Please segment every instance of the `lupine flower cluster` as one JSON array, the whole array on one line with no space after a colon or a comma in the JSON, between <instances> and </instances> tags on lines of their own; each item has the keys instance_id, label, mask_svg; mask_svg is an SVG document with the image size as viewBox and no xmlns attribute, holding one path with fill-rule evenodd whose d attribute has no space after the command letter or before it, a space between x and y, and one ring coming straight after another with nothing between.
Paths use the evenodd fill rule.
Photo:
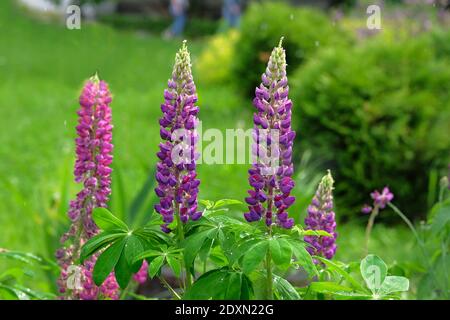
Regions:
<instances>
[{"instance_id":1,"label":"lupine flower cluster","mask_svg":"<svg viewBox=\"0 0 450 320\"><path fill-rule=\"evenodd\" d=\"M379 209L384 209L388 203L392 201L394 197L393 193L390 191L388 187L384 187L381 193L377 190L371 193L371 197L373 200L373 207L366 204L365 204L361 210L363 214L369 214L373 211L375 207Z\"/></svg>"},{"instance_id":2,"label":"lupine flower cluster","mask_svg":"<svg viewBox=\"0 0 450 320\"><path fill-rule=\"evenodd\" d=\"M140 269L136 274L134 274L133 278L136 282L140 284L144 284L147 281L148 277L148 262L145 260L144 260Z\"/></svg>"},{"instance_id":3,"label":"lupine flower cluster","mask_svg":"<svg viewBox=\"0 0 450 320\"><path fill-rule=\"evenodd\" d=\"M305 219L306 230L322 230L327 232L332 235L332 237L322 236L305 236L304 240L311 245L307 249L311 255L322 256L330 260L335 254L337 249L336 240L337 236L336 227L335 214L333 210L333 197L332 193L334 181L329 171L328 174L322 178L311 204L308 208L308 215Z\"/></svg>"},{"instance_id":4,"label":"lupine flower cluster","mask_svg":"<svg viewBox=\"0 0 450 320\"><path fill-rule=\"evenodd\" d=\"M78 299L95 299L99 297L117 299L118 286L112 273L101 287L97 288L92 280L92 271L96 258L92 257L82 266L74 266L75 261L79 258L80 249L83 244L99 231L92 218L92 210L97 207L105 207L110 195L112 151L113 150L112 139L111 109L109 105L112 100L108 85L94 76L86 83L79 100L81 107L77 113L80 119L76 128L77 132L76 144L75 181L83 184L83 188L77 195L75 200L71 201L68 215L72 223L68 232L60 239L63 244L70 239L72 244L57 251L56 255L61 269L61 276L58 282L60 293L67 298Z\"/></svg>"},{"instance_id":5,"label":"lupine flower cluster","mask_svg":"<svg viewBox=\"0 0 450 320\"><path fill-rule=\"evenodd\" d=\"M163 114L159 122L160 126L160 135L164 142L160 143L159 147L156 177L158 185L155 191L160 200L155 209L163 218L162 230L167 233L171 232L169 225L174 221L174 215L178 215L181 222L186 223L189 219L196 220L200 218L202 214L197 208L197 195L200 182L197 178L196 163L197 154L195 148L198 137L196 130L198 122L197 115L199 111L199 107L195 105L197 101L196 88L193 80L191 68L190 55L185 42L176 56L172 77L168 82L168 88L164 93L165 102L160 106Z\"/></svg>"},{"instance_id":6,"label":"lupine flower cluster","mask_svg":"<svg viewBox=\"0 0 450 320\"><path fill-rule=\"evenodd\" d=\"M286 69L286 56L285 51L282 47L282 38L279 45L272 51L266 71L262 76L262 83L256 90L256 96L253 103L257 111L254 115L254 128L252 152L255 159L249 172L249 183L253 189L248 191L249 196L245 199L249 206L249 211L243 215L248 222L260 221L264 217L266 225L270 227L275 222L283 228L292 228L294 220L288 217L287 209L295 202L295 197L289 195L295 184L291 177L293 173L292 154L292 149L295 133L291 128L291 115L292 103L288 96L289 90ZM272 163L273 158L278 161L276 166Z\"/></svg>"}]
</instances>

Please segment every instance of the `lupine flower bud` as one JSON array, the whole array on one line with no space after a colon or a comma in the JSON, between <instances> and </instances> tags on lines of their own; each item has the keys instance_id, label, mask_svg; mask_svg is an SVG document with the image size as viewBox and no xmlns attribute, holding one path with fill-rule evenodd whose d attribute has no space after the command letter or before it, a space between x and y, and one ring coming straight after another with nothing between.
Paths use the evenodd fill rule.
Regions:
<instances>
[{"instance_id":1,"label":"lupine flower bud","mask_svg":"<svg viewBox=\"0 0 450 320\"><path fill-rule=\"evenodd\" d=\"M64 298L77 299L118 298L118 286L112 273L101 287L96 287L92 279L92 272L96 257L92 257L81 266L74 266L75 262L78 260L81 246L89 239L98 233L98 229L91 217L93 209L97 207L106 207L111 191L111 168L113 144L112 139L111 109L109 105L112 100L108 85L94 76L86 83L79 100L80 108L77 113L79 117L78 124L76 128L77 133L76 144L75 181L83 186L82 190L78 193L75 200L71 201L68 215L72 223L70 229L60 240L63 244L71 240L69 245L57 251L56 256L62 271L58 282L60 293L64 294Z\"/></svg>"},{"instance_id":2,"label":"lupine flower bud","mask_svg":"<svg viewBox=\"0 0 450 320\"><path fill-rule=\"evenodd\" d=\"M307 249L311 255L322 256L330 260L335 255L337 247L336 242L337 235L336 228L335 214L333 210L333 197L332 193L334 181L329 170L328 170L328 174L323 177L314 196L311 204L308 208L308 215L305 219L306 230L322 230L328 232L332 237L322 236L305 236L304 240L311 245Z\"/></svg>"},{"instance_id":3,"label":"lupine flower bud","mask_svg":"<svg viewBox=\"0 0 450 320\"><path fill-rule=\"evenodd\" d=\"M197 208L197 196L200 182L197 178L196 163L197 154L195 148L198 139L196 129L198 122L197 115L199 111L199 107L195 105L197 101L196 88L192 76L190 55L185 43L176 55L172 76L168 83L168 88L164 93L165 102L160 106L163 114L160 120L160 135L163 141L159 146L156 178L158 185L155 191L160 200L155 209L163 218L162 230L167 233L172 232L168 225L174 221L174 214L178 214L181 222L186 223L189 219L198 220L202 214Z\"/></svg>"},{"instance_id":4,"label":"lupine flower bud","mask_svg":"<svg viewBox=\"0 0 450 320\"><path fill-rule=\"evenodd\" d=\"M291 177L293 173L292 154L292 149L295 133L291 128L291 113L292 103L288 96L289 88L286 73L286 58L285 51L282 47L282 38L278 47L274 48L270 57L266 71L262 76L262 82L255 92L256 96L253 102L256 109L254 116L254 129L252 150L255 158L249 173L249 183L253 190L248 190L249 196L245 199L249 207L249 211L243 215L248 222L258 221L264 218L266 225L270 227L275 222L283 228L292 228L294 220L288 217L287 209L295 202L295 197L289 195L295 184ZM275 158L277 162L275 166L273 162Z\"/></svg>"},{"instance_id":5,"label":"lupine flower bud","mask_svg":"<svg viewBox=\"0 0 450 320\"><path fill-rule=\"evenodd\" d=\"M373 208L370 206L366 204L362 207L361 212L364 214L370 214L372 212Z\"/></svg>"}]
</instances>

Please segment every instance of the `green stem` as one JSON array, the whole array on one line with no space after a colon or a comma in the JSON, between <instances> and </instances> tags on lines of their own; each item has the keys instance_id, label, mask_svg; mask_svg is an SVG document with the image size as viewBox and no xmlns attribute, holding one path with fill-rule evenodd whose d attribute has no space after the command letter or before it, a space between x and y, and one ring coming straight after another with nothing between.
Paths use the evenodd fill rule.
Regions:
<instances>
[{"instance_id":1,"label":"green stem","mask_svg":"<svg viewBox=\"0 0 450 320\"><path fill-rule=\"evenodd\" d=\"M158 278L160 279L160 280L163 284L171 293L177 300L181 300L181 298L179 294L175 291L165 279L162 276Z\"/></svg>"},{"instance_id":2,"label":"green stem","mask_svg":"<svg viewBox=\"0 0 450 320\"><path fill-rule=\"evenodd\" d=\"M415 228L412 223L401 211L401 210L391 203L388 203L389 207L394 210L395 213L398 214L411 230L417 241L421 250L424 259L429 270L433 267L430 261L430 258L427 252L427 250L425 244L419 236ZM440 283L436 276L435 272L432 271L431 274L436 287L439 287Z\"/></svg>"},{"instance_id":3,"label":"green stem","mask_svg":"<svg viewBox=\"0 0 450 320\"><path fill-rule=\"evenodd\" d=\"M391 208L395 211L394 212L398 214L408 226L414 235L422 249L423 250L425 250L424 244L422 240L419 236L410 220L399 210L396 206L389 202L388 204L390 208Z\"/></svg>"},{"instance_id":4,"label":"green stem","mask_svg":"<svg viewBox=\"0 0 450 320\"><path fill-rule=\"evenodd\" d=\"M375 219L379 212L379 210L378 206L375 206L370 215L368 223L366 228L365 237L364 257L368 255L369 249L369 243L370 237L373 227Z\"/></svg>"},{"instance_id":5,"label":"green stem","mask_svg":"<svg viewBox=\"0 0 450 320\"><path fill-rule=\"evenodd\" d=\"M184 232L182 223L180 218L179 211L179 207L177 203L176 208L177 230L180 246L183 240L184 242ZM188 289L191 287L192 281L191 272L190 274L189 268L186 264L185 266L185 271L186 275L185 284L185 288Z\"/></svg>"},{"instance_id":6,"label":"green stem","mask_svg":"<svg viewBox=\"0 0 450 320\"><path fill-rule=\"evenodd\" d=\"M447 188L441 187L439 191L439 194L438 201L441 202L445 199L444 198L445 192Z\"/></svg>"},{"instance_id":7,"label":"green stem","mask_svg":"<svg viewBox=\"0 0 450 320\"><path fill-rule=\"evenodd\" d=\"M122 291L120 295L119 300L124 300L127 296L130 291L133 292L135 291L137 284L133 282L130 282L127 287L123 290Z\"/></svg>"},{"instance_id":8,"label":"green stem","mask_svg":"<svg viewBox=\"0 0 450 320\"><path fill-rule=\"evenodd\" d=\"M269 300L273 300L273 285L272 264L272 256L271 252L270 245L269 246L266 255L266 264L267 282L266 287L267 285L266 291L267 289L266 295L266 299ZM272 236L272 226L269 226L269 238L273 237Z\"/></svg>"},{"instance_id":9,"label":"green stem","mask_svg":"<svg viewBox=\"0 0 450 320\"><path fill-rule=\"evenodd\" d=\"M271 263L272 261L270 246L267 251L266 258L267 281L267 290L266 299L269 300L273 300L273 284L272 265Z\"/></svg>"}]
</instances>

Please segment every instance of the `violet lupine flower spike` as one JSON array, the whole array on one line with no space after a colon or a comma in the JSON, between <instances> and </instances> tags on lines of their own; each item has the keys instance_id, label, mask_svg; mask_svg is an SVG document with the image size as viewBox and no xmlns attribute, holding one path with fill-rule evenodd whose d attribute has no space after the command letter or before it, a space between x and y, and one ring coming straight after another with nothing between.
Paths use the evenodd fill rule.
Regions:
<instances>
[{"instance_id":1,"label":"violet lupine flower spike","mask_svg":"<svg viewBox=\"0 0 450 320\"><path fill-rule=\"evenodd\" d=\"M61 270L61 275L58 281L60 293L69 299L96 299L101 298L118 299L118 286L112 273L102 286L98 287L93 283L92 276L93 267L97 256L92 257L81 266L74 265L79 258L81 246L89 239L98 233L98 229L92 218L92 210L97 207L105 207L110 196L112 152L113 148L112 139L111 109L109 105L112 100L107 84L95 75L85 85L79 100L80 108L77 113L79 117L77 132L76 144L75 181L82 184L83 188L77 195L75 200L71 201L68 215L72 223L70 229L60 240L63 244L70 240L70 244L58 250L56 254Z\"/></svg>"},{"instance_id":2,"label":"violet lupine flower spike","mask_svg":"<svg viewBox=\"0 0 450 320\"><path fill-rule=\"evenodd\" d=\"M292 154L292 149L295 133L291 128L291 113L292 103L288 96L289 89L286 71L286 55L282 45L282 37L278 47L274 48L271 54L266 71L262 76L262 83L256 90L256 96L253 103L257 111L254 115L253 155L259 159L253 161L252 167L249 171L249 184L255 189L247 191L250 196L245 199L249 206L249 211L243 215L248 222L258 221L263 218L270 230L273 222L284 228L290 229L294 225L294 220L288 217L287 209L295 202L295 197L289 195L295 184L291 177L293 173ZM266 161L267 157L279 161L275 167L272 162ZM273 212L276 212L276 220L274 221Z\"/></svg>"},{"instance_id":3,"label":"violet lupine flower spike","mask_svg":"<svg viewBox=\"0 0 450 320\"><path fill-rule=\"evenodd\" d=\"M196 177L196 159L198 155L195 150L197 139L198 139L196 129L198 122L197 115L199 111L199 107L195 105L197 101L196 89L193 79L191 68L190 54L184 41L183 46L176 55L172 76L168 81L168 88L164 93L165 102L160 106L164 116L159 120L160 128L160 136L164 140L159 146L156 178L158 185L155 191L160 200L155 209L163 218L162 230L167 233L171 232L169 225L174 221L174 214L178 215L179 221L186 223L189 219L198 220L202 214L197 208L197 196L200 182Z\"/></svg>"},{"instance_id":4,"label":"violet lupine flower spike","mask_svg":"<svg viewBox=\"0 0 450 320\"><path fill-rule=\"evenodd\" d=\"M328 174L323 177L314 196L311 204L308 208L308 215L305 219L306 230L322 230L327 232L333 237L321 236L305 236L304 240L311 245L307 249L312 256L321 256L330 259L335 255L337 247L336 242L337 235L336 228L335 214L333 210L333 197L332 193L334 181L329 170Z\"/></svg>"}]
</instances>

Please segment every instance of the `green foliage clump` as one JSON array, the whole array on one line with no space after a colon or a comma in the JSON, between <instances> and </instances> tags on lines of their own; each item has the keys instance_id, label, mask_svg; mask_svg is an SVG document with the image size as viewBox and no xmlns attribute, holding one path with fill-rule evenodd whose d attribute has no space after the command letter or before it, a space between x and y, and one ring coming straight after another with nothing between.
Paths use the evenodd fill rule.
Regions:
<instances>
[{"instance_id":1,"label":"green foliage clump","mask_svg":"<svg viewBox=\"0 0 450 320\"><path fill-rule=\"evenodd\" d=\"M425 212L429 168L446 168L449 160L450 138L449 132L450 114L450 65L448 60L438 58L444 48L436 52L432 38L425 36L414 40L389 43L377 39L350 50L332 48L322 51L315 60L299 70L291 79L292 96L299 124L298 135L299 143L313 151L316 157L334 169L336 176L336 198L339 205L349 210L340 209L341 215L353 215L363 203L371 190L388 185L395 195L397 203L414 215Z\"/></svg>"},{"instance_id":2,"label":"green foliage clump","mask_svg":"<svg viewBox=\"0 0 450 320\"><path fill-rule=\"evenodd\" d=\"M232 64L235 53L234 46L239 38L239 33L235 30L231 30L225 33L220 33L210 38L204 50L199 57L197 64L198 78L201 83L210 84L218 84L225 83L231 80L232 76L230 67Z\"/></svg>"},{"instance_id":3,"label":"green foliage clump","mask_svg":"<svg viewBox=\"0 0 450 320\"><path fill-rule=\"evenodd\" d=\"M312 56L321 47L342 45L350 42L350 37L333 24L325 14L317 10L305 8L298 8L282 3L263 2L265 3L255 3L250 6L243 18L241 29L241 36L236 45L236 54L234 66L234 74L239 85L246 94L253 93L254 89L260 82L260 75L264 70L272 48L279 40L281 36L285 37L283 45L286 50L289 69L293 70Z\"/></svg>"}]
</instances>

